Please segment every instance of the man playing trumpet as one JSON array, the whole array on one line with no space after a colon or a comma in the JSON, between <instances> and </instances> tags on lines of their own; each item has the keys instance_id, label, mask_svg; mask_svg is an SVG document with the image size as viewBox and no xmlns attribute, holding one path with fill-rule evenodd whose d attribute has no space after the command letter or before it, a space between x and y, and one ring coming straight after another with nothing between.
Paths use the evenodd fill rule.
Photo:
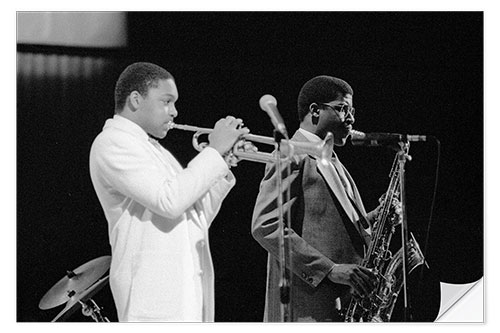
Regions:
<instances>
[{"instance_id":1,"label":"man playing trumpet","mask_svg":"<svg viewBox=\"0 0 500 333\"><path fill-rule=\"evenodd\" d=\"M209 136L209 144L184 169L175 158L152 137L163 139L170 128L169 124L178 114L175 103L179 97L174 77L162 67L149 63L133 63L122 72L115 86L115 116L107 120L102 131L93 142L90 154L90 173L94 187L107 219L112 255L110 271L110 285L120 321L174 321L207 322L214 321L214 271L209 247L208 230L220 207L223 200L235 183L235 178L229 170L228 164L223 157L231 151L241 136L249 132L248 128L241 128L242 120L229 116L217 122Z\"/></svg>"}]
</instances>

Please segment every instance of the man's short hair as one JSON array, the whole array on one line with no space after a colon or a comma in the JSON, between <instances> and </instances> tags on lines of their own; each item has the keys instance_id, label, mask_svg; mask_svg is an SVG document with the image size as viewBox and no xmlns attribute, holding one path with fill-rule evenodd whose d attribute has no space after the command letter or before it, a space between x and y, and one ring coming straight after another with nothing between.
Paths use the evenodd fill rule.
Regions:
<instances>
[{"instance_id":1,"label":"man's short hair","mask_svg":"<svg viewBox=\"0 0 500 333\"><path fill-rule=\"evenodd\" d=\"M299 120L302 121L306 115L310 112L309 107L312 103L326 103L337 99L347 94L353 94L353 91L351 87L348 83L341 79L325 75L321 75L313 78L305 83L299 92L298 101L298 112Z\"/></svg>"},{"instance_id":2,"label":"man's short hair","mask_svg":"<svg viewBox=\"0 0 500 333\"><path fill-rule=\"evenodd\" d=\"M126 100L132 91L138 91L141 95L146 96L150 88L154 88L158 86L159 80L174 79L172 75L162 67L151 63L143 62L137 62L128 66L120 75L115 86L114 99L115 97L115 113L122 111L125 106Z\"/></svg>"}]
</instances>

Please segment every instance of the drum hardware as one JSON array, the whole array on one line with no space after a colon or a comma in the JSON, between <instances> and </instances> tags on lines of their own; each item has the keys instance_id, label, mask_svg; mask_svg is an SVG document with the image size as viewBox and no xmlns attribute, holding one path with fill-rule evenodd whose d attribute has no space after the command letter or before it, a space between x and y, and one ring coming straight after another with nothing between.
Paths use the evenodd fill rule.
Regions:
<instances>
[{"instance_id":1,"label":"drum hardware","mask_svg":"<svg viewBox=\"0 0 500 333\"><path fill-rule=\"evenodd\" d=\"M111 261L111 256L103 256L92 260L71 271L67 271L66 276L56 283L42 298L39 304L39 308L43 310L50 309L66 303L64 308L51 322L63 321L81 306L83 315L92 317L95 322L110 322L102 313L102 310L92 298L98 292L109 282L109 276L100 279L109 269Z\"/></svg>"},{"instance_id":2,"label":"drum hardware","mask_svg":"<svg viewBox=\"0 0 500 333\"><path fill-rule=\"evenodd\" d=\"M78 309L79 306L81 306L82 315L91 317L94 321L99 322L110 322L102 313L102 308L98 306L96 302L91 298L107 284L109 280L109 276L106 276L84 291L78 294L73 295L67 303L65 307L51 322L63 321L67 318Z\"/></svg>"}]
</instances>

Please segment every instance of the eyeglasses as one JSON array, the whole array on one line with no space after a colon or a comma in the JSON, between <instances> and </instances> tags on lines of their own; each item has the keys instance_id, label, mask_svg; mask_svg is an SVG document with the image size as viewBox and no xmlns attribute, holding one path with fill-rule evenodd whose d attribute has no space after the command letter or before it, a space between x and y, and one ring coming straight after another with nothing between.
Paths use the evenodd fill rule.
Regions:
<instances>
[{"instance_id":1,"label":"eyeglasses","mask_svg":"<svg viewBox=\"0 0 500 333\"><path fill-rule=\"evenodd\" d=\"M344 115L348 115L346 114L349 113L353 116L355 115L355 108L350 106L346 104L331 105L323 103L322 104L322 105L330 108L340 113L343 113Z\"/></svg>"}]
</instances>

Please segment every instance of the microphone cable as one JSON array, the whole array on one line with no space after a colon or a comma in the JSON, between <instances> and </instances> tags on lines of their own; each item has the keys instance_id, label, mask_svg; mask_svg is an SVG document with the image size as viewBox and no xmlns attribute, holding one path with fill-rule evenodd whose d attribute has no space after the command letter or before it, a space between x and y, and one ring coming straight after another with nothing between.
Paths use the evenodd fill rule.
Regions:
<instances>
[{"instance_id":1,"label":"microphone cable","mask_svg":"<svg viewBox=\"0 0 500 333\"><path fill-rule=\"evenodd\" d=\"M432 198L431 203L429 218L426 230L423 253L424 260L426 260L426 257L428 249L430 234L431 225L433 220L433 216L434 212L436 199L439 172L441 149L441 143L436 137L432 136L427 136L427 138L433 139L436 143L437 152L436 161L435 178ZM425 264L420 269L420 273L418 285L417 290L421 290L420 289L423 279L423 275Z\"/></svg>"}]
</instances>

